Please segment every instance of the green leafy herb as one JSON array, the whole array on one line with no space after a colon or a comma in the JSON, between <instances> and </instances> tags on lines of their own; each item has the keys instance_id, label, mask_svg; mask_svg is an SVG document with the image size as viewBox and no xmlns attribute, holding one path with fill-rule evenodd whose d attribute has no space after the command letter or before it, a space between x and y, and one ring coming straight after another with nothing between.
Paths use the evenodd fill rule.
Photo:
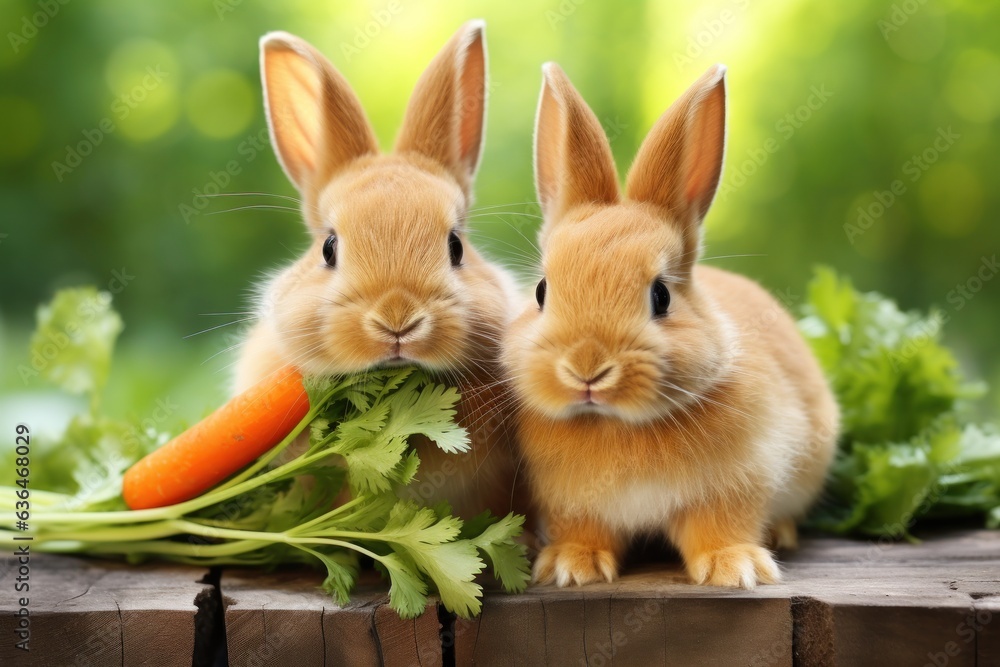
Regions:
<instances>
[{"instance_id":1,"label":"green leafy herb","mask_svg":"<svg viewBox=\"0 0 1000 667\"><path fill-rule=\"evenodd\" d=\"M34 365L44 377L69 392L90 395L93 401L98 398L108 376L115 342L123 327L121 318L111 307L111 295L106 292L98 292L93 286L61 290L50 303L39 307L37 314L37 328L31 340L31 358Z\"/></svg>"},{"instance_id":2,"label":"green leafy herb","mask_svg":"<svg viewBox=\"0 0 1000 667\"><path fill-rule=\"evenodd\" d=\"M482 589L475 579L485 569L484 556L489 559L502 586L509 591L522 591L527 583L526 547L513 542L520 533L524 517L510 515L500 518L483 515L465 524L444 508L425 508L399 496L419 472L419 457L407 445L411 435L424 435L448 453L469 448L467 432L454 422L458 391L440 385L413 368L377 370L358 376L308 379L310 411L291 434L250 467L198 498L165 508L127 511L120 496L123 471L164 438L156 434L138 434L134 428L96 415L97 397L105 381L120 321L106 303L96 316L77 320L74 342L51 359L46 374L67 389L91 394L91 412L74 420L58 445L44 449L66 453L72 465L59 465L54 455L34 465L55 465L45 490L33 485L33 545L40 550L122 555L133 561L154 558L204 565L272 565L306 562L326 569L323 589L341 603L346 603L359 573L359 555L371 558L390 580L389 604L405 617L418 615L426 608L429 591L436 591L446 607L464 618L480 612ZM64 329L72 314L97 294L92 289L59 293L52 304L39 310L39 342ZM17 487L0 487L0 506L13 511ZM307 449L290 457L288 448L302 431L310 435ZM12 545L15 532L0 529L0 543ZM336 503L344 488L351 490L350 501Z\"/></svg>"},{"instance_id":3,"label":"green leafy herb","mask_svg":"<svg viewBox=\"0 0 1000 667\"><path fill-rule=\"evenodd\" d=\"M1000 522L1000 435L992 428L961 424L962 401L981 395L983 386L964 382L953 354L940 343L941 330L948 317L934 310L928 315L901 312L894 302L876 293L860 293L829 269L820 269L810 286L800 327L821 362L841 405L843 424L839 450L825 498L811 518L814 525L840 533L857 532L898 537L906 535L920 517L986 516L992 526Z\"/></svg>"}]
</instances>

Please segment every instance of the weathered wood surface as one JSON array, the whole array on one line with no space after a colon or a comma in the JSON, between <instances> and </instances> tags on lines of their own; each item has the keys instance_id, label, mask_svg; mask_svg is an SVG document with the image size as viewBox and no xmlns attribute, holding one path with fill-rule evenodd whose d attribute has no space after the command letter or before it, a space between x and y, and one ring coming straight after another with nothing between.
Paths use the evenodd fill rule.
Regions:
<instances>
[{"instance_id":1,"label":"weathered wood surface","mask_svg":"<svg viewBox=\"0 0 1000 667\"><path fill-rule=\"evenodd\" d=\"M383 665L387 667L417 665L441 665L442 650L436 605L431 604L418 619L403 620L389 606L385 587L374 572L366 572L348 605L341 607L319 588L323 578L319 573L299 570L266 574L242 570L226 570L221 579L229 660L231 665L266 665L302 667Z\"/></svg>"},{"instance_id":2,"label":"weathered wood surface","mask_svg":"<svg viewBox=\"0 0 1000 667\"><path fill-rule=\"evenodd\" d=\"M205 570L161 565L134 566L54 556L32 556L32 649L30 659L13 649L14 573L8 570L0 580L0 665L191 665L195 631L225 621L225 633L214 637L219 656L227 649L229 665L308 667L312 665L757 665L1000 666L1000 531L963 531L930 537L918 545L821 538L806 539L800 552L784 556L785 583L748 592L692 586L676 562L632 566L618 582L579 589L534 588L519 596L487 592L482 616L472 621L452 620L432 603L419 619L403 621L389 608L386 587L368 572L349 605L341 607L319 589L322 575L302 569L267 573L233 568L222 571L217 588L201 583ZM199 639L201 661L211 656L211 642Z\"/></svg>"},{"instance_id":3,"label":"weathered wood surface","mask_svg":"<svg viewBox=\"0 0 1000 667\"><path fill-rule=\"evenodd\" d=\"M205 569L155 564L136 565L33 553L30 558L29 592L14 592L18 568L10 557L0 565L3 572L0 582L0 665L102 667L110 665L191 667L194 659L197 605L214 592L211 584L199 583L209 572ZM14 648L19 597L28 597L31 623L30 652Z\"/></svg>"},{"instance_id":4,"label":"weathered wood surface","mask_svg":"<svg viewBox=\"0 0 1000 667\"><path fill-rule=\"evenodd\" d=\"M677 563L640 567L614 583L578 589L535 588L518 597L491 594L479 619L456 622L456 661L458 665L491 664L610 665L802 665L945 666L1000 665L1000 532L975 531L930 538L918 545L817 538L804 541L802 550L783 559L784 583L750 592L691 586Z\"/></svg>"}]
</instances>

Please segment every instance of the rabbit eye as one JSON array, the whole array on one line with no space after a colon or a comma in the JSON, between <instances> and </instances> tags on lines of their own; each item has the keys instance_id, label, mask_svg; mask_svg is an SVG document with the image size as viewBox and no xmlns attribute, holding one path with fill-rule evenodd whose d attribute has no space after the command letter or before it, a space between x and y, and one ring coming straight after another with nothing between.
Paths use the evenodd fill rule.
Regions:
<instances>
[{"instance_id":1,"label":"rabbit eye","mask_svg":"<svg viewBox=\"0 0 1000 667\"><path fill-rule=\"evenodd\" d=\"M325 261L328 266L333 267L336 265L337 237L335 234L331 234L325 241L323 245L323 256Z\"/></svg>"},{"instance_id":2,"label":"rabbit eye","mask_svg":"<svg viewBox=\"0 0 1000 667\"><path fill-rule=\"evenodd\" d=\"M654 317L661 317L666 315L670 302L670 295L668 290L663 281L658 279L652 284L651 291L651 298L653 313Z\"/></svg>"},{"instance_id":3,"label":"rabbit eye","mask_svg":"<svg viewBox=\"0 0 1000 667\"><path fill-rule=\"evenodd\" d=\"M463 257L464 249L460 238L453 230L449 235L448 243L450 258L452 266L456 267L460 265Z\"/></svg>"},{"instance_id":4,"label":"rabbit eye","mask_svg":"<svg viewBox=\"0 0 1000 667\"><path fill-rule=\"evenodd\" d=\"M536 288L535 294L537 302L541 309L544 305L545 298L546 294L546 280L543 278L538 284Z\"/></svg>"}]
</instances>

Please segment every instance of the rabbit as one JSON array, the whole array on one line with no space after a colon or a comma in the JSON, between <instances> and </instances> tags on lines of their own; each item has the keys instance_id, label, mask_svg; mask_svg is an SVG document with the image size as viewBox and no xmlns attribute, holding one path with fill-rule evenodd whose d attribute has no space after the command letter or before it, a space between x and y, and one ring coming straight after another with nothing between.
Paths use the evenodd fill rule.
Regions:
<instances>
[{"instance_id":1,"label":"rabbit","mask_svg":"<svg viewBox=\"0 0 1000 667\"><path fill-rule=\"evenodd\" d=\"M540 523L548 543L535 558L533 581L565 586L615 580L629 540L639 534L661 534L677 548L694 583L749 589L781 579L779 569L766 544L770 538L780 547L794 547L798 520L820 494L837 440L838 407L819 366L786 310L760 286L745 277L699 264L702 224L720 181L726 130L725 66L713 66L656 122L635 158L622 192L608 141L596 117L556 63L544 65L534 144L536 190L545 216L539 236L543 275L532 302L515 318L504 337L502 361L517 401L516 430Z\"/></svg>"},{"instance_id":2,"label":"rabbit","mask_svg":"<svg viewBox=\"0 0 1000 667\"><path fill-rule=\"evenodd\" d=\"M472 200L472 187L483 147L487 88L487 55L483 21L471 21L462 26L430 64L415 87L392 153L380 153L375 134L352 88L326 58L304 40L285 32L271 32L261 39L261 64L266 112L272 145L284 172L301 195L302 213L312 241L301 258L268 278L260 288L255 320L240 350L234 374L235 392L240 392L284 365L295 365L308 375L349 374L389 365L417 365L461 390L456 419L470 430L471 450L467 455L445 454L427 440L414 443L422 462L415 488L426 505L448 500L457 515L468 518L487 509L502 516L515 504L513 450L505 426L494 422L505 390L495 382L500 336L510 318L517 288L510 274L483 258L468 241L466 222Z\"/></svg>"}]
</instances>

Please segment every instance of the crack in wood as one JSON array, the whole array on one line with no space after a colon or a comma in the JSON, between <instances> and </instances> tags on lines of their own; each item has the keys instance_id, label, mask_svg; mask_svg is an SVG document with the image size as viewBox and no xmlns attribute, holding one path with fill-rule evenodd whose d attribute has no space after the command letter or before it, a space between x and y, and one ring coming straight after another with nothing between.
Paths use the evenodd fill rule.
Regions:
<instances>
[{"instance_id":1,"label":"crack in wood","mask_svg":"<svg viewBox=\"0 0 1000 667\"><path fill-rule=\"evenodd\" d=\"M323 648L322 655L323 659L322 666L326 667L327 661L326 636L325 621L326 608L324 604L320 612L320 634Z\"/></svg>"},{"instance_id":2,"label":"crack in wood","mask_svg":"<svg viewBox=\"0 0 1000 667\"><path fill-rule=\"evenodd\" d=\"M213 568L197 583L206 584L210 588L203 589L195 598L194 602L197 609L194 620L195 635L192 662L193 667L212 667L219 664L226 665L228 660L225 624L225 608L228 603L221 594L221 569Z\"/></svg>"},{"instance_id":3,"label":"crack in wood","mask_svg":"<svg viewBox=\"0 0 1000 667\"><path fill-rule=\"evenodd\" d=\"M441 643L442 661L442 667L456 667L456 656L455 652L456 634L456 615L445 608L440 602L437 606L438 621L440 626L439 631L439 638Z\"/></svg>"},{"instance_id":4,"label":"crack in wood","mask_svg":"<svg viewBox=\"0 0 1000 667\"><path fill-rule=\"evenodd\" d=\"M119 634L121 657L121 667L125 667L125 632L124 621L123 621L121 608L117 600L112 597L116 607L119 621L119 628L120 634Z\"/></svg>"}]
</instances>

